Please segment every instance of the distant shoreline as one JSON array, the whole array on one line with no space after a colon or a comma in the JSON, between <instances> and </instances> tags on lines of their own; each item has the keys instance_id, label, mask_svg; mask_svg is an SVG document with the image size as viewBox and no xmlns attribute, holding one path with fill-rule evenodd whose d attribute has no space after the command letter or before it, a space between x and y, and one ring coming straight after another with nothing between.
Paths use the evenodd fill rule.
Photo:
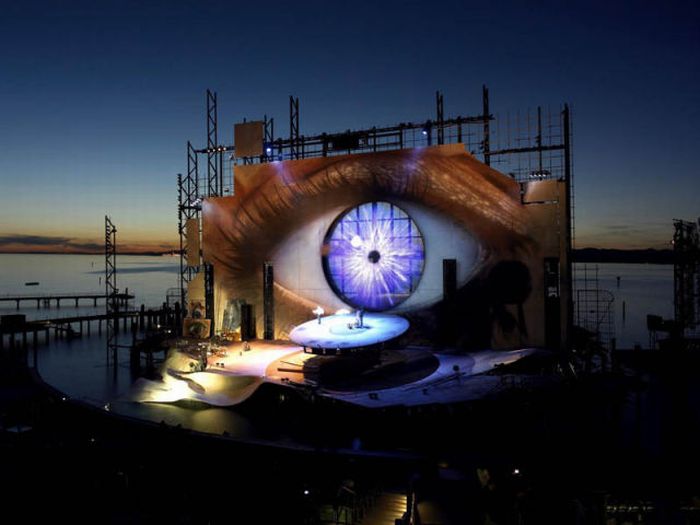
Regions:
<instances>
[{"instance_id":1,"label":"distant shoreline","mask_svg":"<svg viewBox=\"0 0 700 525\"><path fill-rule=\"evenodd\" d=\"M69 252L47 251L26 251L24 252L16 251L10 252L0 252L0 255L31 255L35 254L40 255L81 255L104 256L104 252ZM115 254L118 256L122 255L137 256L170 256L179 257L179 253L173 253L169 251L163 252L118 252Z\"/></svg>"},{"instance_id":2,"label":"distant shoreline","mask_svg":"<svg viewBox=\"0 0 700 525\"><path fill-rule=\"evenodd\" d=\"M661 250L653 249L636 249L632 250L591 248L574 249L573 263L628 263L651 264L673 264L673 251L668 249ZM105 252L72 252L38 251L16 252L0 252L0 254L47 254L70 255L84 255L103 256ZM140 256L179 256L178 251L169 251L157 252L117 252L117 255Z\"/></svg>"},{"instance_id":3,"label":"distant shoreline","mask_svg":"<svg viewBox=\"0 0 700 525\"><path fill-rule=\"evenodd\" d=\"M665 249L661 250L653 249L639 249L633 250L611 249L588 248L574 250L574 254L573 261L581 263L622 263L653 264L674 264L674 255L673 250Z\"/></svg>"}]
</instances>

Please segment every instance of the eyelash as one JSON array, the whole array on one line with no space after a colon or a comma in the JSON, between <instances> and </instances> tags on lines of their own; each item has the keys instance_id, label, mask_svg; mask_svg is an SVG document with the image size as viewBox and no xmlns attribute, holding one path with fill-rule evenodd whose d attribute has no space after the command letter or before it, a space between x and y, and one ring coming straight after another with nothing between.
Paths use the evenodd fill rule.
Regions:
<instances>
[{"instance_id":1,"label":"eyelash","mask_svg":"<svg viewBox=\"0 0 700 525\"><path fill-rule=\"evenodd\" d=\"M221 232L228 246L210 250L211 258L228 265L234 264L242 269L250 267L256 255L268 252L298 227L299 210L304 210L306 219L321 215L330 205L348 208L367 200L366 194L373 193L376 198L384 195L424 204L454 221L477 238L483 250L482 259L487 260L490 254L529 251L531 243L525 232L525 222L514 192L511 199L503 199L503 193L509 193L509 189L499 184L484 185L482 178L476 183L471 176L452 176L465 170L458 157L456 165L443 160L440 173L431 172L432 165L416 160L410 166L401 156L400 163L372 164L370 169L358 159L338 160L303 173L303 165L295 166L296 174L287 167L274 163L262 167L257 178L262 181L237 203ZM319 164L319 159L303 161L312 167ZM344 187L352 191L338 192Z\"/></svg>"}]
</instances>

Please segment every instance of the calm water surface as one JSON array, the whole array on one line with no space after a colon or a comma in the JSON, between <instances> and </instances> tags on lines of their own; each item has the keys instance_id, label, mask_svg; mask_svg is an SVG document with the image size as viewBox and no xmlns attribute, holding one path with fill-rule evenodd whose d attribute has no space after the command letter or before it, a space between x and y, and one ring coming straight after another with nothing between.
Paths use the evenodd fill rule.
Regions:
<instances>
[{"instance_id":1,"label":"calm water surface","mask_svg":"<svg viewBox=\"0 0 700 525\"><path fill-rule=\"evenodd\" d=\"M597 288L610 291L614 297L614 316L617 347L622 349L648 346L648 332L646 328L646 314L654 314L671 319L673 315L673 267L669 265L635 264L576 264L577 285L581 288ZM37 295L64 292L104 293L104 260L101 256L91 255L0 254L0 295L17 294ZM151 307L158 307L165 301L167 289L178 287L179 258L163 256L117 256L118 287L123 292L127 287L136 297L132 304L136 308L141 304ZM65 301L58 310L54 304L49 308L37 309L35 303L25 302L18 313L14 303L0 303L0 314L25 313L29 319L49 318L105 311L101 302L96 309L86 300L77 310L71 301ZM25 286L26 282L39 282L39 286Z\"/></svg>"},{"instance_id":2,"label":"calm water surface","mask_svg":"<svg viewBox=\"0 0 700 525\"><path fill-rule=\"evenodd\" d=\"M0 254L0 295L37 295L61 293L105 293L104 272L104 258L97 255L25 254ZM178 286L179 258L167 256L121 256L117 255L117 286L120 291L128 291L136 296L131 305L137 308L142 304L148 307L159 307L166 299L167 290ZM36 309L36 302L23 302L18 312L15 304L0 302L0 314L25 313L29 319L41 319L61 317L105 311L104 301L100 302L95 310L91 301L82 301L76 310L72 301L63 301L59 310L53 302L49 308ZM37 286L26 286L26 282L39 282Z\"/></svg>"},{"instance_id":3,"label":"calm water surface","mask_svg":"<svg viewBox=\"0 0 700 525\"><path fill-rule=\"evenodd\" d=\"M674 311L673 302L673 265L639 264L577 264L575 268L578 288L593 288L597 285L599 289L610 291L614 297L615 335L618 349L631 349L638 345L644 349L648 348L649 335L646 326L646 314L659 315L666 319L673 318Z\"/></svg>"},{"instance_id":4,"label":"calm water surface","mask_svg":"<svg viewBox=\"0 0 700 525\"><path fill-rule=\"evenodd\" d=\"M41 345L38 354L38 371L47 382L72 396L99 407L109 406L111 410L128 415L214 433L226 432L234 437L304 442L293 429L300 425L270 423L270 418L252 420L250 414L230 409L191 407L162 404L139 404L129 400L130 387L135 379L128 368L128 353L122 353L117 371L106 366L106 341L93 333L93 336ZM577 265L577 279L580 286L608 290L615 296L614 311L618 348L631 348L636 344L647 346L646 314L652 313L669 318L673 313L673 267L660 265L608 264L591 265ZM60 292L104 292L103 260L100 256L78 255L0 255L0 294L44 294ZM135 305L159 306L165 299L166 291L178 284L179 259L171 257L120 256L117 260L119 288L136 294ZM104 306L56 307L36 309L35 303L28 303L20 312L33 319L104 311ZM649 432L640 431L652 449L660 439L654 419L649 425ZM337 442L339 447L349 446L354 434L350 428ZM643 398L639 398L637 412L642 413L653 412ZM14 305L10 304L0 307L0 314L16 313ZM39 281L39 286L24 286L27 281ZM626 311L622 316L623 303Z\"/></svg>"}]
</instances>

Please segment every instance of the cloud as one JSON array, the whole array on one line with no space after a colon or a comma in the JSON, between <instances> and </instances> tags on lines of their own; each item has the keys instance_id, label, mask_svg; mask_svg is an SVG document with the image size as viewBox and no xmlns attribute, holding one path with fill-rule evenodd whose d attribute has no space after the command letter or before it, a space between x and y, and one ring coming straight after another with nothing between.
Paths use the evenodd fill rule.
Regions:
<instances>
[{"instance_id":1,"label":"cloud","mask_svg":"<svg viewBox=\"0 0 700 525\"><path fill-rule=\"evenodd\" d=\"M650 234L652 235L659 232L668 232L672 231L671 224L666 222L636 221L631 224L618 223L604 224L597 224L594 226L588 226L586 229L608 233L619 233Z\"/></svg>"},{"instance_id":2,"label":"cloud","mask_svg":"<svg viewBox=\"0 0 700 525\"><path fill-rule=\"evenodd\" d=\"M71 238L66 237L31 235L0 235L0 247L13 244L37 246L50 246L63 245L69 242Z\"/></svg>"},{"instance_id":3,"label":"cloud","mask_svg":"<svg viewBox=\"0 0 700 525\"><path fill-rule=\"evenodd\" d=\"M577 225L576 232L576 244L577 248L588 247L611 248L625 249L667 248L672 234L672 228L670 223L665 221L646 220L639 220L628 223L618 222L600 223Z\"/></svg>"},{"instance_id":4,"label":"cloud","mask_svg":"<svg viewBox=\"0 0 700 525\"><path fill-rule=\"evenodd\" d=\"M637 230L637 229L630 225L614 225L610 224L612 225L606 225L602 228L612 231L622 231Z\"/></svg>"},{"instance_id":5,"label":"cloud","mask_svg":"<svg viewBox=\"0 0 700 525\"><path fill-rule=\"evenodd\" d=\"M74 242L65 243L67 247L79 250L93 251L97 251L104 250L104 244L92 243L88 242L80 243Z\"/></svg>"},{"instance_id":6,"label":"cloud","mask_svg":"<svg viewBox=\"0 0 700 525\"><path fill-rule=\"evenodd\" d=\"M96 254L104 252L104 244L88 239L82 240L78 238L59 236L16 234L0 234L0 252L7 253L77 253ZM137 253L169 251L176 248L175 243L165 245L160 241L151 243L136 243L122 242L117 247L117 251L121 253Z\"/></svg>"},{"instance_id":7,"label":"cloud","mask_svg":"<svg viewBox=\"0 0 700 525\"><path fill-rule=\"evenodd\" d=\"M0 251L3 250L15 251L25 249L33 251L49 250L54 251L54 250L71 252L99 252L104 249L103 245L98 243L86 241L82 242L69 237L59 236L29 235L19 234L10 234L6 235L0 235Z\"/></svg>"}]
</instances>

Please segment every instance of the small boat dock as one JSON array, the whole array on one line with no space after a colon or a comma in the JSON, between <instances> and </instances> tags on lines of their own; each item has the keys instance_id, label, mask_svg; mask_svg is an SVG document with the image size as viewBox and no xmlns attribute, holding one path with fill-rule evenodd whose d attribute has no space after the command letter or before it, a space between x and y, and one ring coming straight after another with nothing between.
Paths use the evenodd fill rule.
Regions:
<instances>
[{"instance_id":1,"label":"small boat dock","mask_svg":"<svg viewBox=\"0 0 700 525\"><path fill-rule=\"evenodd\" d=\"M55 294L16 295L0 295L0 302L15 302L18 311L22 302L36 302L36 308L50 308L53 302L58 309L61 305L61 301L74 301L75 308L79 306L80 301L92 301L93 306L97 306L99 300L106 300L108 296L103 293L59 293ZM125 306L129 300L134 299L134 295L129 294L128 290L124 293L114 294L120 306Z\"/></svg>"}]
</instances>

